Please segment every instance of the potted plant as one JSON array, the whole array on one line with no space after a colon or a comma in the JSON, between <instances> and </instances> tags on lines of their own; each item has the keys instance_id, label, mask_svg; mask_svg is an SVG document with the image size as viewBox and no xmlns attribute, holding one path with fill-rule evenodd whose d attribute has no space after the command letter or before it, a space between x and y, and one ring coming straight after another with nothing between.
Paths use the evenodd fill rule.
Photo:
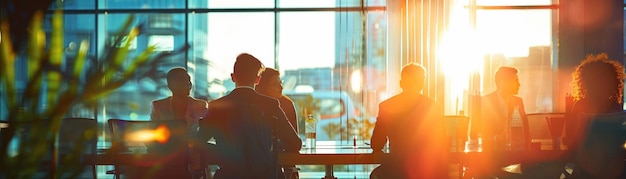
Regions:
<instances>
[{"instance_id":1,"label":"potted plant","mask_svg":"<svg viewBox=\"0 0 626 179\"><path fill-rule=\"evenodd\" d=\"M64 160L80 158L82 154L76 153L61 157L57 155L55 144L62 120L73 106L79 105L90 106L131 80L145 76L154 69L160 60L170 56L185 52L190 46L186 45L173 52L165 53L154 53L155 47L149 47L138 55L130 57L129 44L119 38L114 45L105 46L97 60L95 65L84 65L89 59L87 52L89 43L84 42L80 43L73 67L62 68L63 52L63 13L60 8L54 11L50 22L52 26L50 40L46 41L45 34L43 29L44 13L54 0L47 0L27 3L31 1L9 0L0 3L0 101L5 105L8 115L0 116L0 120L9 123L10 127L2 129L0 137L0 178L33 178L43 161L51 159L52 166L45 174L47 178L63 178L76 175L79 162L63 163ZM131 40L142 33L142 25L133 26L134 19L131 15L116 34L118 37L125 36ZM27 60L26 79L16 79L16 74L23 73L14 69L15 64ZM31 123L28 131L15 130L25 123ZM28 135L18 135L25 131ZM9 146L14 151L9 154ZM95 131L90 135L95 135L99 132ZM18 140L20 145L13 145ZM64 165L56 165L59 161ZM18 81L25 86L18 85ZM18 58L23 55L27 58Z\"/></svg>"}]
</instances>

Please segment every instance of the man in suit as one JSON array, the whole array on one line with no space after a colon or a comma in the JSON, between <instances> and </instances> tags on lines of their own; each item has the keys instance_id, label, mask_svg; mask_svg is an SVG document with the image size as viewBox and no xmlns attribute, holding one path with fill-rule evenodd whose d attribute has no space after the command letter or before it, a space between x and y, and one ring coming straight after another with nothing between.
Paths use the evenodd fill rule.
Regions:
<instances>
[{"instance_id":1,"label":"man in suit","mask_svg":"<svg viewBox=\"0 0 626 179\"><path fill-rule=\"evenodd\" d=\"M472 132L471 136L472 140L476 141L479 134L482 139L482 146L484 152L508 150L524 150L529 149L531 140L528 126L528 122L522 98L517 96L520 86L517 68L506 66L500 66L495 74L496 91L488 94L481 97L480 104L481 118L474 120L476 125L472 125ZM482 160L479 168L471 168L477 172L476 175L481 175L488 177L495 175L501 178L514 178L519 176L501 170L502 166L497 162L498 156L492 156L491 159ZM521 122L522 131L512 131L511 126L519 126ZM514 116L521 121L511 122ZM521 139L519 140L511 140L513 139Z\"/></svg>"},{"instance_id":2,"label":"man in suit","mask_svg":"<svg viewBox=\"0 0 626 179\"><path fill-rule=\"evenodd\" d=\"M212 136L215 140L217 153L219 157L219 168L216 172L214 178L218 179L223 178L233 179L242 178L283 178L277 159L277 149L282 147L273 146L280 143L286 152L298 152L303 144L301 140L290 124L276 99L257 93L254 88L260 79L260 74L264 68L262 63L252 55L244 53L238 56L234 65L234 71L230 76L235 83L236 88L226 96L210 102L208 115L201 121L200 141L208 141Z\"/></svg>"},{"instance_id":3,"label":"man in suit","mask_svg":"<svg viewBox=\"0 0 626 179\"><path fill-rule=\"evenodd\" d=\"M415 64L409 64L402 68L401 74L400 87L402 88L402 92L380 103L378 116L376 121L371 140L371 146L374 153L380 153L387 142L389 142L389 157L382 163L380 167L374 170L370 176L372 178L448 178L448 166L447 155L449 151L442 111L438 107L435 102L428 97L421 94L424 84L426 74L424 69L421 65Z\"/></svg>"},{"instance_id":4,"label":"man in suit","mask_svg":"<svg viewBox=\"0 0 626 179\"><path fill-rule=\"evenodd\" d=\"M483 146L483 150L487 151L492 150L503 150L507 149L506 138L508 134L512 118L516 110L519 113L522 123L524 142L523 140L524 145L521 150L527 149L530 144L530 134L528 126L528 121L524 106L523 99L517 96L520 86L517 69L509 66L500 66L495 74L496 91L483 96L481 100L481 115L480 132L482 136Z\"/></svg>"}]
</instances>

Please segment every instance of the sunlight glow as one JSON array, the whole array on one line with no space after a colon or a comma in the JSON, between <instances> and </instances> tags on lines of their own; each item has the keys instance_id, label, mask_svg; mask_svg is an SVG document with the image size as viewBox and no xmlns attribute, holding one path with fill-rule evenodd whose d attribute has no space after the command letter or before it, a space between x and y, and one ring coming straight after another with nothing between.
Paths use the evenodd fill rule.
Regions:
<instances>
[{"instance_id":1,"label":"sunlight glow","mask_svg":"<svg viewBox=\"0 0 626 179\"><path fill-rule=\"evenodd\" d=\"M357 93L357 94L361 92L362 88L361 89L362 83L362 75L360 70L356 70L352 72L351 77L351 81L350 79L351 84L351 88L353 92Z\"/></svg>"},{"instance_id":2,"label":"sunlight glow","mask_svg":"<svg viewBox=\"0 0 626 179\"><path fill-rule=\"evenodd\" d=\"M443 72L446 77L446 88L445 111L445 115L455 115L461 110L467 110L465 96L470 85L470 74L481 71L483 63L482 57L484 44L484 39L477 38L477 34L469 22L469 18L465 15L468 11L458 4L451 14L449 31L445 32L441 44L438 51L439 59Z\"/></svg>"},{"instance_id":3,"label":"sunlight glow","mask_svg":"<svg viewBox=\"0 0 626 179\"><path fill-rule=\"evenodd\" d=\"M170 136L170 132L168 128L166 126L162 125L155 128L157 129L151 130L141 130L130 133L125 136L126 141L137 142L147 142L156 141L160 143L164 143L167 142Z\"/></svg>"},{"instance_id":4,"label":"sunlight glow","mask_svg":"<svg viewBox=\"0 0 626 179\"><path fill-rule=\"evenodd\" d=\"M506 57L526 57L529 53L529 47L534 46L546 46L551 44L551 35L550 20L551 10L528 10L526 11L477 11L476 31L483 42L484 53L498 54L502 54Z\"/></svg>"}]
</instances>

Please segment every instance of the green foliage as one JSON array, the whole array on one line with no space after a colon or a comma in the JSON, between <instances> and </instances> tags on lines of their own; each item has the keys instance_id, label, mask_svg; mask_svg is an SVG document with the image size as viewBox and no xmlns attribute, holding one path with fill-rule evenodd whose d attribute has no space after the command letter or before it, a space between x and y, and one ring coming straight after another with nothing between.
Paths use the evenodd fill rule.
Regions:
<instances>
[{"instance_id":1,"label":"green foliage","mask_svg":"<svg viewBox=\"0 0 626 179\"><path fill-rule=\"evenodd\" d=\"M63 68L64 36L62 10L56 10L52 16L51 23L52 27L50 41L46 42L46 34L42 27L45 8L33 13L26 40L12 34L9 16L3 14L0 24L0 99L8 108L8 114L5 119L0 119L9 123L9 128L3 129L0 141L0 178L33 178L44 161L50 160L54 164L64 160L63 165L51 168L45 172L47 178L61 178L75 176L80 168L80 152L83 140L79 140L76 148L69 155L57 156L57 148L53 147L63 119L71 108L75 106L91 106L130 80L134 80L138 77L145 77L154 69L141 69L154 67L160 60L186 51L189 46L185 46L173 52L154 54L155 47L150 47L136 56L130 58L129 49L130 43L124 43L120 37L115 44L104 47L102 55L97 61L95 65L86 65L88 58L89 43L84 41L80 43L73 67ZM141 33L142 26L133 26L134 19L132 15L115 35L119 37L126 36L130 42ZM27 60L26 80L16 78L17 74L23 73L14 69L15 65L19 64L20 60ZM9 153L9 145L12 140L19 140L20 144L17 149L17 153ZM26 44L26 58L16 58L23 53L20 45L15 44ZM92 135L97 135L97 131L89 131L82 139L88 138ZM28 131L17 130L28 125ZM26 85L20 87L18 82Z\"/></svg>"}]
</instances>

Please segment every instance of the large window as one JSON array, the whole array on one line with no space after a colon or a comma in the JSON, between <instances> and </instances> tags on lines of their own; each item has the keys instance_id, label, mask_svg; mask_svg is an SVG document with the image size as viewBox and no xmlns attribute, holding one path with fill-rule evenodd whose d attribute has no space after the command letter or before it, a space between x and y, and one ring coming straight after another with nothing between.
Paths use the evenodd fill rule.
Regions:
<instances>
[{"instance_id":1,"label":"large window","mask_svg":"<svg viewBox=\"0 0 626 179\"><path fill-rule=\"evenodd\" d=\"M76 47L83 42L89 43L88 56L95 61L103 53L102 48L118 40L131 45L131 57L152 45L156 46L156 52L171 52L189 43L190 49L185 53L164 59L152 68L148 76L138 77L103 99L96 106L76 107L67 117L93 117L100 121L103 146L108 144L106 121L113 118L137 120L149 120L151 101L169 96L164 74L172 67L185 67L191 73L193 85L191 96L211 101L227 94L235 88L230 76L236 56L241 53L249 53L257 57L268 67L276 68L280 71L285 93L295 99L300 126L305 116L313 109L322 126L318 127L318 140L336 141L340 144L350 144L353 138L369 140L379 103L399 92L399 73L402 66L409 62L418 62L427 67L429 76L424 93L444 107L446 115L456 115L469 110L469 96L489 93L495 90L493 74L499 65L508 65L518 68L521 85L519 95L525 100L526 112L557 112L556 96L556 13L555 0L457 0L441 2L423 2L392 0L230 0L68 0L60 1L65 11L65 64L71 66ZM134 18L133 25L143 25L142 34L132 41L116 35L117 31L132 14ZM369 168L338 167L346 171L369 172ZM321 172L322 168L311 167L304 170ZM22 64L18 68L27 68Z\"/></svg>"},{"instance_id":2,"label":"large window","mask_svg":"<svg viewBox=\"0 0 626 179\"><path fill-rule=\"evenodd\" d=\"M130 44L130 57L136 56L150 46L155 46L157 53L173 52L186 44L191 45L187 52L160 60L157 66L150 67L148 76L138 76L101 100L94 106L77 106L69 113L67 117L92 117L97 119L101 126L101 146L109 145L106 121L112 119L149 120L151 101L169 96L170 92L166 86L165 75L170 68L179 66L187 68L192 77L192 96L210 101L226 95L235 88L230 76L235 58L239 53L249 53L259 58L266 66L278 69L284 82L285 94L292 96L297 106L300 126L307 113L304 109L315 109L314 116L320 120L318 141L342 141L347 145L355 137L361 140L369 140L378 104L383 98L377 92L386 90L387 16L385 10L386 1L330 0L317 1L287 0L283 1L265 0L155 1L123 0L75 1L58 1L51 9L62 6L65 14L66 63L71 66L77 45L84 41L90 44L89 54L95 63L104 54L103 47L119 47ZM131 15L134 19L131 23L135 26L142 25L141 34L133 40L117 32ZM372 166L337 166L336 171L342 171L351 178L360 173L358 177L367 176ZM323 166L304 167L302 172L312 172L314 177L323 176Z\"/></svg>"},{"instance_id":3,"label":"large window","mask_svg":"<svg viewBox=\"0 0 626 179\"><path fill-rule=\"evenodd\" d=\"M446 76L445 111L446 115L456 115L465 113L471 109L469 99L475 95L483 95L496 91L494 74L498 67L504 65L518 68L521 87L518 95L524 99L527 113L558 112L555 93L557 80L555 52L556 46L556 34L554 29L553 16L556 9L552 9L550 0L524 1L522 5L520 1L501 1L479 0L473 4L469 1L460 1L451 8L449 29L444 35L442 44L439 50L443 71Z\"/></svg>"}]
</instances>

